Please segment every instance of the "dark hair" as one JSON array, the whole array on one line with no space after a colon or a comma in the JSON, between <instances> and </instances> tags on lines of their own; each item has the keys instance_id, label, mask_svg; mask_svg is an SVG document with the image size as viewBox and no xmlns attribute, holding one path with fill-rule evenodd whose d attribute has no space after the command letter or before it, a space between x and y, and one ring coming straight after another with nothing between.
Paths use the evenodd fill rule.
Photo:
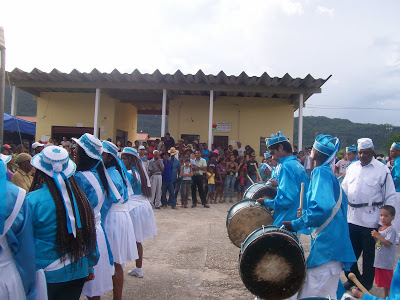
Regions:
<instances>
[{"instance_id":1,"label":"dark hair","mask_svg":"<svg viewBox=\"0 0 400 300\"><path fill-rule=\"evenodd\" d=\"M314 159L318 164L318 165L322 165L328 158L329 156L320 152L317 150L315 150L314 153L313 157Z\"/></svg>"},{"instance_id":2,"label":"dark hair","mask_svg":"<svg viewBox=\"0 0 400 300\"><path fill-rule=\"evenodd\" d=\"M383 209L387 210L390 214L391 216L395 217L396 213L396 211L394 207L390 205L383 205L381 209L381 210Z\"/></svg>"},{"instance_id":3,"label":"dark hair","mask_svg":"<svg viewBox=\"0 0 400 300\"><path fill-rule=\"evenodd\" d=\"M136 179L135 169L134 171L133 166L138 172L140 177L141 187L141 193L148 198L151 198L151 189L147 184L147 178L142 167L141 160L140 162L139 158L134 155L126 154L121 154L124 155L128 158L128 165L127 169L131 169L133 178ZM134 184L137 185L140 183L136 180L134 180Z\"/></svg>"},{"instance_id":4,"label":"dark hair","mask_svg":"<svg viewBox=\"0 0 400 300\"><path fill-rule=\"evenodd\" d=\"M218 164L220 164L224 159L225 161L225 157L224 156L222 157L218 160Z\"/></svg>"},{"instance_id":5,"label":"dark hair","mask_svg":"<svg viewBox=\"0 0 400 300\"><path fill-rule=\"evenodd\" d=\"M55 249L63 262L67 256L73 262L77 261L84 256L88 256L89 259L94 259L96 256L96 230L94 217L92 209L84 194L77 184L73 176L71 176L68 180L71 185L71 189L67 183L66 185L67 191L70 198L72 199L72 194L74 195L77 205L80 217L82 228L76 228L76 238L71 234L68 233L65 207L59 191L57 188L53 178L47 175L37 168L30 191L33 191L41 188L42 184L46 183L55 205L57 222L56 229L56 242ZM76 212L73 210L74 216Z\"/></svg>"},{"instance_id":6,"label":"dark hair","mask_svg":"<svg viewBox=\"0 0 400 300\"><path fill-rule=\"evenodd\" d=\"M99 164L99 160L94 159L88 156L84 150L83 148L78 145L77 150L77 156L79 157L76 172L81 171L86 171L90 170L97 164L98 164L96 168L97 171L104 189L106 192L108 196L109 194L109 188L108 184L102 163L101 161Z\"/></svg>"},{"instance_id":7,"label":"dark hair","mask_svg":"<svg viewBox=\"0 0 400 300\"><path fill-rule=\"evenodd\" d=\"M237 148L236 150L235 148L232 152L233 156L238 157L239 155Z\"/></svg>"},{"instance_id":8,"label":"dark hair","mask_svg":"<svg viewBox=\"0 0 400 300\"><path fill-rule=\"evenodd\" d=\"M125 183L124 177L122 172L121 167L115 157L109 153L105 152L103 153L107 154L110 158L111 156L111 161L106 164L105 165L105 166L107 169L113 166L115 166L116 169L119 173L125 186L126 186L126 181Z\"/></svg>"},{"instance_id":9,"label":"dark hair","mask_svg":"<svg viewBox=\"0 0 400 300\"><path fill-rule=\"evenodd\" d=\"M283 146L283 150L288 153L293 153L292 147L290 143L286 141L285 141L278 143L274 144L269 147L268 148L268 149L275 150L279 150L279 145L281 145Z\"/></svg>"},{"instance_id":10,"label":"dark hair","mask_svg":"<svg viewBox=\"0 0 400 300\"><path fill-rule=\"evenodd\" d=\"M185 162L188 162L189 161L190 163L190 158L187 158L186 157Z\"/></svg>"}]
</instances>

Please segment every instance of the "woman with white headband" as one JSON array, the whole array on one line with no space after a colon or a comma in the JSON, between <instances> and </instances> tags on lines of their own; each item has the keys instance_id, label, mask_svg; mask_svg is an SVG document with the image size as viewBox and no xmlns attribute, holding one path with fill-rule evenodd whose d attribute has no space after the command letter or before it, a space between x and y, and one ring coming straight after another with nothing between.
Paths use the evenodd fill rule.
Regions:
<instances>
[{"instance_id":1,"label":"woman with white headband","mask_svg":"<svg viewBox=\"0 0 400 300\"><path fill-rule=\"evenodd\" d=\"M112 254L103 227L100 210L103 205L105 197L110 193L109 184L106 172L102 159L102 143L98 138L90 134L86 133L78 139L73 138L77 145L76 152L76 157L75 161L77 165L77 169L74 176L77 183L84 193L93 208L96 226L97 244L100 255L98 263L94 268L95 279L86 282L83 288L82 293L90 299L99 299L105 292L113 289L112 277L115 273Z\"/></svg>"},{"instance_id":2,"label":"woman with white headband","mask_svg":"<svg viewBox=\"0 0 400 300\"><path fill-rule=\"evenodd\" d=\"M16 300L33 299L35 292L35 276L34 243L31 222L27 202L25 198L26 191L18 187L7 180L6 168L6 164L11 160L11 156L0 154L0 271L0 298L5 299Z\"/></svg>"},{"instance_id":3,"label":"woman with white headband","mask_svg":"<svg viewBox=\"0 0 400 300\"><path fill-rule=\"evenodd\" d=\"M123 280L123 267L126 262L135 260L139 258L135 241L136 240L131 219L129 215L129 208L127 203L129 196L129 187L125 180L125 176L121 167L123 164L118 157L118 147L112 143L107 141L103 141L102 146L103 151L102 156L107 172L113 183L110 187L110 192L101 210L102 218L105 218L104 222L104 226L114 259L115 273L113 277L113 295L115 300L122 300Z\"/></svg>"},{"instance_id":4,"label":"woman with white headband","mask_svg":"<svg viewBox=\"0 0 400 300\"><path fill-rule=\"evenodd\" d=\"M70 159L66 150L55 146L49 146L32 158L31 163L36 169L34 179L27 199L32 221L35 249L35 261L38 272L37 293L36 299L64 299L68 300L79 299L85 281L93 278L93 266L97 263L98 255L96 244L96 231L92 209L85 196L77 184L73 176L76 166ZM47 289L43 282L44 276L47 283Z\"/></svg>"},{"instance_id":5,"label":"woman with white headband","mask_svg":"<svg viewBox=\"0 0 400 300\"><path fill-rule=\"evenodd\" d=\"M130 197L128 203L130 213L135 233L139 257L136 261L136 268L128 272L129 275L139 277L139 278L143 277L142 265L143 257L143 248L142 244L143 240L152 238L157 235L157 229L152 208L148 199L151 198L151 185L145 169L136 149L129 147L125 147L122 152L121 157L124 164L128 171L127 172L128 180L132 187L133 193Z\"/></svg>"}]
</instances>

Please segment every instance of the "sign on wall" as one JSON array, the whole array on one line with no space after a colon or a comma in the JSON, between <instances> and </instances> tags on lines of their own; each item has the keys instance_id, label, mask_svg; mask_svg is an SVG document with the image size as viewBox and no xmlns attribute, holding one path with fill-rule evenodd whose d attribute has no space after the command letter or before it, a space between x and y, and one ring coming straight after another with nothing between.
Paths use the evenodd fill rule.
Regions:
<instances>
[{"instance_id":1,"label":"sign on wall","mask_svg":"<svg viewBox=\"0 0 400 300\"><path fill-rule=\"evenodd\" d=\"M212 124L212 128L213 132L231 132L231 123L229 122L217 122Z\"/></svg>"}]
</instances>

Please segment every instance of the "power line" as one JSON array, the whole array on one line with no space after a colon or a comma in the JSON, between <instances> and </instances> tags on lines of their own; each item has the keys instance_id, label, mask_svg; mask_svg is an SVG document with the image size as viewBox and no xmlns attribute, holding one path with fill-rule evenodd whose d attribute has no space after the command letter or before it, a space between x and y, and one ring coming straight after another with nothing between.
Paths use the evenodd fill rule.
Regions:
<instances>
[{"instance_id":1,"label":"power line","mask_svg":"<svg viewBox=\"0 0 400 300\"><path fill-rule=\"evenodd\" d=\"M308 105L304 107L306 108L321 109L347 109L366 110L370 110L389 111L400 111L400 108L381 108L375 107L377 108L371 107L349 107L331 106L324 106Z\"/></svg>"}]
</instances>

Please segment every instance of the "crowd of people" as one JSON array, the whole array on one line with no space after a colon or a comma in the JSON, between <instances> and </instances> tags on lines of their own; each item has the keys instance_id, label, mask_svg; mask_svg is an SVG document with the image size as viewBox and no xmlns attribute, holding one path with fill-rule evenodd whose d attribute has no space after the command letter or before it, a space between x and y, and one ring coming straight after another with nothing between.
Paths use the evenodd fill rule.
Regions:
<instances>
[{"instance_id":1,"label":"crowd of people","mask_svg":"<svg viewBox=\"0 0 400 300\"><path fill-rule=\"evenodd\" d=\"M53 138L45 144L40 141L31 144L24 142L18 146L6 144L1 148L0 171L0 202L0 284L0 295L8 295L10 299L44 299L44 294L50 299L78 299L82 293L90 299L99 299L107 290L113 290L114 299L122 299L124 271L122 266L129 261L136 261L136 267L127 274L142 278L143 241L158 234L152 210L165 208L178 209L177 202L179 195L182 207L187 209L190 195L193 209L197 206L199 196L202 207L209 208L211 204L241 201L248 186L261 181L277 188L275 199L260 199L256 201L273 211L275 226L285 226L288 230L311 235L311 248L307 263L306 281L296 298L315 296L337 298L340 272L345 271L346 277L351 271L368 290L372 288L374 278L378 287L384 288L385 296L399 295L399 288L389 284L400 281L399 271L394 273L396 246L399 242L400 220L395 214L400 208L400 143L394 143L390 150L390 161L375 155L372 139L360 138L355 145L348 146L341 161L336 159L341 144L337 138L327 135L318 135L313 146L299 152L282 133L278 133L266 139L267 150L261 163L257 163L255 150L238 142L223 150L220 145L212 145L210 151L206 143L184 140L175 141L168 133L164 138L146 143L137 141L123 145L119 140L115 145L110 141L101 141L89 133L68 141L65 137L59 145ZM304 209L298 210L302 182L305 187ZM359 270L356 261L363 254L363 270ZM353 288L353 296L370 297ZM343 287L350 290L355 284L349 279Z\"/></svg>"}]
</instances>

